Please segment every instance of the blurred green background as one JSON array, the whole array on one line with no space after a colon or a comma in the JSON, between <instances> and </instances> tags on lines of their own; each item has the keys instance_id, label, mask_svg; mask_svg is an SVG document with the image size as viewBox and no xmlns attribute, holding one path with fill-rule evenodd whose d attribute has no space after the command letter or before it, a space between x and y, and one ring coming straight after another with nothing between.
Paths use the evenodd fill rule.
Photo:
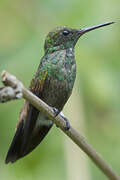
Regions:
<instances>
[{"instance_id":1,"label":"blurred green background","mask_svg":"<svg viewBox=\"0 0 120 180\"><path fill-rule=\"evenodd\" d=\"M83 36L76 45L75 53L77 62L77 78L74 90L72 95L64 109L64 113L69 119L72 125L84 135L88 141L102 156L113 168L120 176L120 95L120 34L120 0L102 0L98 1L94 0L64 0L59 1L55 0L10 0L0 0L0 73L4 69L15 75L28 87L31 79L39 64L40 58L44 55L43 47L46 34L54 27L63 25L77 28L86 27L110 21L117 21L116 24L91 32ZM48 135L40 145L29 155L13 164L5 165L4 162L7 151L13 137L20 109L23 104L23 100L19 100L3 104L0 104L0 180L39 180L37 179L46 180L68 180L81 180L103 180L107 179L100 171L77 146L72 143L70 139L63 134L59 129L54 126Z\"/></svg>"}]
</instances>

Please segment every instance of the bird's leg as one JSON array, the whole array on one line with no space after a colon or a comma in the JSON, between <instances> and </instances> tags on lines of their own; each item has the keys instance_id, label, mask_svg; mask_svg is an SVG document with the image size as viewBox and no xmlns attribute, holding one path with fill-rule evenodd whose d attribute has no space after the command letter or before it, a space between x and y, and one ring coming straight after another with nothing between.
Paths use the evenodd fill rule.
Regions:
<instances>
[{"instance_id":1,"label":"bird's leg","mask_svg":"<svg viewBox=\"0 0 120 180\"><path fill-rule=\"evenodd\" d=\"M61 110L61 112L59 112L59 110L54 107L52 107L53 110L55 114L55 118L59 113L60 115L64 120L66 124L65 129L65 130L69 130L70 129L70 125L69 121L64 115ZM58 127L57 124L56 127Z\"/></svg>"}]
</instances>

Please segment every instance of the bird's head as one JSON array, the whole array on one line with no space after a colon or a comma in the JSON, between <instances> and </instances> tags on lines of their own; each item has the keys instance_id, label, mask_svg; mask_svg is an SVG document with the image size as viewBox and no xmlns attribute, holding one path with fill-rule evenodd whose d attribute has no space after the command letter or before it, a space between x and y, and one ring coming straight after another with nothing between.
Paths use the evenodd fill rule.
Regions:
<instances>
[{"instance_id":1,"label":"bird's head","mask_svg":"<svg viewBox=\"0 0 120 180\"><path fill-rule=\"evenodd\" d=\"M50 32L49 33L46 38L44 46L45 53L49 53L59 50L70 48L74 48L75 45L78 39L84 34L95 29L105 26L115 23L113 22L108 22L110 23L99 24L101 25L94 26L87 28L79 29L75 29L67 27L58 27L54 29Z\"/></svg>"}]
</instances>

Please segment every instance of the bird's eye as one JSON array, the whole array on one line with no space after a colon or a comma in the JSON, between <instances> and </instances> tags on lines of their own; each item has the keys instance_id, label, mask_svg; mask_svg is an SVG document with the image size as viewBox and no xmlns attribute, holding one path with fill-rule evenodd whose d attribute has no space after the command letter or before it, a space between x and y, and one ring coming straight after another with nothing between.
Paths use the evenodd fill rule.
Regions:
<instances>
[{"instance_id":1,"label":"bird's eye","mask_svg":"<svg viewBox=\"0 0 120 180\"><path fill-rule=\"evenodd\" d=\"M61 33L65 36L67 36L71 33L67 30L65 30Z\"/></svg>"}]
</instances>

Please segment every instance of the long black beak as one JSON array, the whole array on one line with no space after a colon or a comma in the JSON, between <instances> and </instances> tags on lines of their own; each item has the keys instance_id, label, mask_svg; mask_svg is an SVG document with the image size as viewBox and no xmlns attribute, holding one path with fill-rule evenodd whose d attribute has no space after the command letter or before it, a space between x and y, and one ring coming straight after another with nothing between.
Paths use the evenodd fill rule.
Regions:
<instances>
[{"instance_id":1,"label":"long black beak","mask_svg":"<svg viewBox=\"0 0 120 180\"><path fill-rule=\"evenodd\" d=\"M103 24L102 24L90 27L81 29L79 31L79 36L80 36L86 33L95 29L100 28L105 26L110 25L116 22L108 22Z\"/></svg>"}]
</instances>

